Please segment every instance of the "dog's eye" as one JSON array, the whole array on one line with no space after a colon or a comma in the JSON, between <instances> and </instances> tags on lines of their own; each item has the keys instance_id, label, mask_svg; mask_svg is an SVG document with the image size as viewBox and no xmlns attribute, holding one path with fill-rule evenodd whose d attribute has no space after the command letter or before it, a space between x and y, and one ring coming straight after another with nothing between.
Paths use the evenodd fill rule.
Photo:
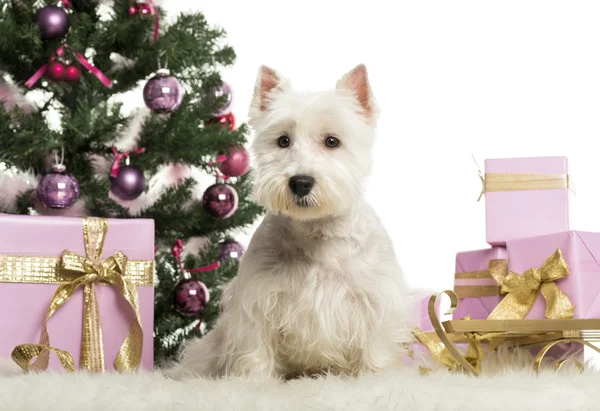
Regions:
<instances>
[{"instance_id":1,"label":"dog's eye","mask_svg":"<svg viewBox=\"0 0 600 411\"><path fill-rule=\"evenodd\" d=\"M325 143L327 147L331 148L335 148L339 146L340 142L337 138L330 136L326 138Z\"/></svg>"},{"instance_id":2,"label":"dog's eye","mask_svg":"<svg viewBox=\"0 0 600 411\"><path fill-rule=\"evenodd\" d=\"M289 147L290 143L290 141L289 137L285 136L280 136L277 141L278 145L283 148L285 148Z\"/></svg>"}]
</instances>

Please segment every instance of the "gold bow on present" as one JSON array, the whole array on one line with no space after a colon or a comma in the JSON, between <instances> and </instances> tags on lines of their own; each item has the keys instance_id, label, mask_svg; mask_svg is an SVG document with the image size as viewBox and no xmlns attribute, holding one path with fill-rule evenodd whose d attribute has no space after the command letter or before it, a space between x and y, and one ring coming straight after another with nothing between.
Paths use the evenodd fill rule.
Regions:
<instances>
[{"instance_id":1,"label":"gold bow on present","mask_svg":"<svg viewBox=\"0 0 600 411\"><path fill-rule=\"evenodd\" d=\"M490 265L490 273L501 286L501 292L507 294L488 316L488 320L505 320L524 319L532 308L540 292L546 301L546 309L545 316L549 319L572 319L575 308L567 296L560 289L554 281L567 277L569 273L568 267L559 248L543 263L541 268L532 268L527 270L521 275L508 271L508 264L496 265L493 270Z\"/></svg>"},{"instance_id":2,"label":"gold bow on present","mask_svg":"<svg viewBox=\"0 0 600 411\"><path fill-rule=\"evenodd\" d=\"M69 251L64 251L57 265L56 278L75 278L59 286L52 299L44 320L39 344L21 344L13 350L12 357L15 362L26 371L30 369L44 370L48 367L50 350L56 352L63 366L69 371L74 371L73 359L69 353L51 347L46 323L52 316L75 292L78 287L84 286L84 323L81 350L81 370L97 372L104 371L104 354L101 325L94 284L98 282L115 286L135 312L136 319L126 339L122 345L115 362L115 369L123 372L137 370L141 362L143 343L143 337L136 285L127 274L147 275L153 274L153 261L141 261L129 262L127 257L119 251L105 260L101 259L108 223L107 219L87 218L82 221L86 253L85 257ZM31 364L31 360L37 356L35 363Z\"/></svg>"}]
</instances>

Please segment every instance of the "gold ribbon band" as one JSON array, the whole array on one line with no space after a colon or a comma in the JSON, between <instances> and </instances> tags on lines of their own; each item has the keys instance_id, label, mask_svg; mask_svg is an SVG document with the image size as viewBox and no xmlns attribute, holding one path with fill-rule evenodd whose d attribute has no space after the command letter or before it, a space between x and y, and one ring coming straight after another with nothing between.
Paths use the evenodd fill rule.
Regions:
<instances>
[{"instance_id":1,"label":"gold ribbon band","mask_svg":"<svg viewBox=\"0 0 600 411\"><path fill-rule=\"evenodd\" d=\"M486 173L484 179L484 192L518 191L531 190L569 189L569 179L567 174L529 174L507 173Z\"/></svg>"},{"instance_id":2,"label":"gold ribbon band","mask_svg":"<svg viewBox=\"0 0 600 411\"><path fill-rule=\"evenodd\" d=\"M11 355L14 361L26 371L47 369L50 351L57 352L63 366L69 371L69 361L64 359L64 352L51 347L47 326L47 322L52 316L75 292L81 285L84 289L84 322L81 349L81 368L87 371L104 372L104 354L101 324L95 290L95 283L102 283L114 286L129 304L135 313L135 320L125 341L122 345L115 362L115 370L120 371L134 371L140 366L143 343L143 337L136 284L127 276L127 269L130 268L128 259L121 251L104 260L101 259L105 239L108 228L108 219L87 218L83 219L83 231L86 257L65 250L54 270L55 278L70 279L66 282L61 282L52 299L43 323L39 344L23 344L16 347ZM133 262L132 268L141 267L140 277L144 276L152 285L154 261ZM41 277L47 281L52 266L41 266ZM23 267L19 267L19 272L23 272ZM29 363L37 357L34 364Z\"/></svg>"},{"instance_id":3,"label":"gold ribbon band","mask_svg":"<svg viewBox=\"0 0 600 411\"><path fill-rule=\"evenodd\" d=\"M0 255L0 282L11 283L59 284L66 284L73 281L73 274L60 269L61 257L53 257L20 256L8 255ZM141 260L128 260L124 275L134 286L152 286L154 281L154 262Z\"/></svg>"},{"instance_id":4,"label":"gold ribbon band","mask_svg":"<svg viewBox=\"0 0 600 411\"><path fill-rule=\"evenodd\" d=\"M500 285L504 277L508 271L508 260L503 259L488 260L488 270L483 270L467 272L455 273L455 280L476 279L492 279L496 281L498 285L455 285L454 292L460 299L467 298L476 298L490 296L499 296L503 294Z\"/></svg>"},{"instance_id":5,"label":"gold ribbon band","mask_svg":"<svg viewBox=\"0 0 600 411\"><path fill-rule=\"evenodd\" d=\"M455 279L484 279L493 278L490 273L489 270L482 270L478 271L464 272L455 273Z\"/></svg>"},{"instance_id":6,"label":"gold ribbon band","mask_svg":"<svg viewBox=\"0 0 600 411\"><path fill-rule=\"evenodd\" d=\"M500 286L483 286L474 285L472 286L455 286L454 291L460 299L469 298L476 298L490 296L498 296L502 295L501 288Z\"/></svg>"}]
</instances>

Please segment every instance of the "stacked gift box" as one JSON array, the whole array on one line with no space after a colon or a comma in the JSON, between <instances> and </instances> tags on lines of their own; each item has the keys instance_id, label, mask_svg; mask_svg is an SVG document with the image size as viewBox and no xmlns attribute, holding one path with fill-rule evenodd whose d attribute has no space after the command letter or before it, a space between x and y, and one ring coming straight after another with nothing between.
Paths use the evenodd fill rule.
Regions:
<instances>
[{"instance_id":1,"label":"stacked gift box","mask_svg":"<svg viewBox=\"0 0 600 411\"><path fill-rule=\"evenodd\" d=\"M456 320L467 316L473 319L533 319L600 318L600 300L595 302L600 286L587 277L600 270L600 264L595 256L600 256L600 233L573 231L571 218L574 200L574 190L570 179L568 162L565 157L540 157L534 158L490 159L485 161L484 187L486 219L486 239L491 248L457 253L455 274L454 291L461 300L453 315ZM544 291L554 287L558 289L547 302ZM520 306L508 308L517 299ZM571 305L564 308L554 306L563 303ZM531 305L521 300L532 299ZM554 295L558 295L559 300L555 301Z\"/></svg>"},{"instance_id":2,"label":"stacked gift box","mask_svg":"<svg viewBox=\"0 0 600 411\"><path fill-rule=\"evenodd\" d=\"M460 300L452 319L491 320L591 319L600 318L600 284L595 277L600 270L600 234L573 230L574 201L575 193L566 157L537 157L530 158L489 159L485 161L485 173L482 177L486 217L486 242L491 246L484 249L456 253L454 292ZM432 324L421 321L416 331L421 334L420 342L426 343L422 331L431 331ZM581 346L571 348L558 346L553 349L553 355L561 355L561 348L566 348L570 353L581 352ZM428 317L426 305L420 302L420 318ZM437 345L426 342L428 350Z\"/></svg>"}]
</instances>

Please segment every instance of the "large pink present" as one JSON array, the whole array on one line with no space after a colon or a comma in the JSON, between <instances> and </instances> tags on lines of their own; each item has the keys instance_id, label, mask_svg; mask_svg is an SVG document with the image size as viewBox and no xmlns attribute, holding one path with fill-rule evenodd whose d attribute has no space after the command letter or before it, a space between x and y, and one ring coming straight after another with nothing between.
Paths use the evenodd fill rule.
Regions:
<instances>
[{"instance_id":1,"label":"large pink present","mask_svg":"<svg viewBox=\"0 0 600 411\"><path fill-rule=\"evenodd\" d=\"M26 366L37 355L33 368L59 370L64 367L95 371L109 370L132 371L141 368L151 371L153 367L154 255L154 224L152 220L142 219L121 220L109 219L0 215L0 357L12 357L22 366ZM49 347L60 356L50 355L48 364ZM47 315L47 335L44 326ZM59 357L65 362L62 366Z\"/></svg>"},{"instance_id":2,"label":"large pink present","mask_svg":"<svg viewBox=\"0 0 600 411\"><path fill-rule=\"evenodd\" d=\"M472 319L480 320L486 319L491 312L502 299L503 297L500 292L500 287L494 278L493 278L489 269L490 265L500 260L506 260L507 256L506 248L502 247L490 247L492 248L456 253L456 261L454 287L454 291L460 299L459 304L453 315L453 319L458 319L468 316Z\"/></svg>"},{"instance_id":3,"label":"large pink present","mask_svg":"<svg viewBox=\"0 0 600 411\"><path fill-rule=\"evenodd\" d=\"M572 182L569 178L568 162L566 157L540 157L530 158L486 159L484 185L486 209L486 240L491 245L504 245L508 240L566 231L572 228L571 221L573 197Z\"/></svg>"},{"instance_id":4,"label":"large pink present","mask_svg":"<svg viewBox=\"0 0 600 411\"><path fill-rule=\"evenodd\" d=\"M508 263L505 273L499 276L503 291L507 294L490 315L489 319L562 319L566 318L587 319L600 319L600 282L598 278L600 271L600 233L569 231L541 236L507 241Z\"/></svg>"}]
</instances>

